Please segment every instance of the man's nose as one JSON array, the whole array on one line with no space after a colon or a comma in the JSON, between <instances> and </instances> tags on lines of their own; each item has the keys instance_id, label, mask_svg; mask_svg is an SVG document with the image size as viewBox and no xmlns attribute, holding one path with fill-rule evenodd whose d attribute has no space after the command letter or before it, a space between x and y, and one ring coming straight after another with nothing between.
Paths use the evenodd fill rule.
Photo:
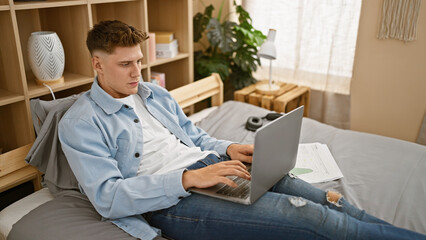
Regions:
<instances>
[{"instance_id":1,"label":"man's nose","mask_svg":"<svg viewBox=\"0 0 426 240\"><path fill-rule=\"evenodd\" d=\"M141 68L140 64L136 63L134 65L133 63L131 74L132 77L139 77L141 74Z\"/></svg>"}]
</instances>

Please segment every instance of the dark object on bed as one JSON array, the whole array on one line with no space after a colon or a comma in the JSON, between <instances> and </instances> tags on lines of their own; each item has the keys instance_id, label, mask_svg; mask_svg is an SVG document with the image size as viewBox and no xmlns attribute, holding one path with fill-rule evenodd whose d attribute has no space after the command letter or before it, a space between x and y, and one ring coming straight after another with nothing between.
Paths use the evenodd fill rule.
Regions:
<instances>
[{"instance_id":1,"label":"dark object on bed","mask_svg":"<svg viewBox=\"0 0 426 240\"><path fill-rule=\"evenodd\" d=\"M252 116L247 119L246 125L245 125L247 130L251 131L255 131L263 125L263 119L270 121L274 120L279 117L283 115L280 113L271 112L271 113L266 114L266 116L262 117Z\"/></svg>"}]
</instances>

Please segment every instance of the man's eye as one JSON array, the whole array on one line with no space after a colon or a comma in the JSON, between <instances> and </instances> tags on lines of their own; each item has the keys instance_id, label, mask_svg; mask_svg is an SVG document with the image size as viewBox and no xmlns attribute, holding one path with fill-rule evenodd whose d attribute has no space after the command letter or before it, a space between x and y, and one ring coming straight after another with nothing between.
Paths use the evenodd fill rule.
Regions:
<instances>
[{"instance_id":1,"label":"man's eye","mask_svg":"<svg viewBox=\"0 0 426 240\"><path fill-rule=\"evenodd\" d=\"M128 66L130 64L128 63L121 63L121 66Z\"/></svg>"}]
</instances>

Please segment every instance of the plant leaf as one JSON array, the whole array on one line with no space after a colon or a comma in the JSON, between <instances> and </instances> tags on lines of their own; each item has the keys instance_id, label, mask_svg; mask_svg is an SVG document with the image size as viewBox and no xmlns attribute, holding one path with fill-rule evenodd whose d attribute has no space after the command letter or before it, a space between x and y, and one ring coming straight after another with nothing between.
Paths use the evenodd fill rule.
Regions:
<instances>
[{"instance_id":1,"label":"plant leaf","mask_svg":"<svg viewBox=\"0 0 426 240\"><path fill-rule=\"evenodd\" d=\"M246 46L239 48L236 52L234 58L235 63L244 71L251 72L253 72L257 70L257 64L260 64L260 61L257 55L257 50L256 48L252 46L246 45Z\"/></svg>"},{"instance_id":2,"label":"plant leaf","mask_svg":"<svg viewBox=\"0 0 426 240\"><path fill-rule=\"evenodd\" d=\"M225 79L229 76L229 70L230 68L228 59L220 58L212 58L208 56L204 56L200 58L199 57L195 63L195 68L197 77L201 78L209 76L213 73L218 73L223 81Z\"/></svg>"},{"instance_id":3,"label":"plant leaf","mask_svg":"<svg viewBox=\"0 0 426 240\"><path fill-rule=\"evenodd\" d=\"M232 72L229 76L230 81L236 90L243 88L250 85L256 82L256 79L252 76L251 72L244 71L239 67L236 65L235 64L232 68Z\"/></svg>"},{"instance_id":4,"label":"plant leaf","mask_svg":"<svg viewBox=\"0 0 426 240\"><path fill-rule=\"evenodd\" d=\"M203 13L197 13L194 17L194 42L198 41L205 32L210 45L201 51L194 52L194 74L197 79L209 76L211 73L216 72L221 76L222 80L228 79L237 90L253 83L257 80L253 78L252 74L260 64L260 60L257 54L258 47L262 44L266 37L263 33L255 29L252 25L252 20L248 12L234 2L238 16L239 22L225 21L220 24L221 12L220 10L218 18L212 18L213 6L207 7ZM221 11L224 1L222 0Z\"/></svg>"},{"instance_id":5,"label":"plant leaf","mask_svg":"<svg viewBox=\"0 0 426 240\"><path fill-rule=\"evenodd\" d=\"M211 45L220 49L222 53L229 53L234 50L238 48L238 45L236 39L236 34L234 30L235 22L226 21L221 25L217 19L210 19L209 23L207 26L207 36Z\"/></svg>"},{"instance_id":6,"label":"plant leaf","mask_svg":"<svg viewBox=\"0 0 426 240\"><path fill-rule=\"evenodd\" d=\"M206 7L204 13L197 13L193 18L193 40L194 42L198 42L202 37L202 35L205 30L210 18L211 18L212 14L212 12L214 9L213 5L210 4L210 5Z\"/></svg>"},{"instance_id":7,"label":"plant leaf","mask_svg":"<svg viewBox=\"0 0 426 240\"><path fill-rule=\"evenodd\" d=\"M239 16L239 19L240 25L247 25L251 26L251 24L252 20L248 12L244 10L244 9L241 5L237 5L236 7L236 11Z\"/></svg>"},{"instance_id":8,"label":"plant leaf","mask_svg":"<svg viewBox=\"0 0 426 240\"><path fill-rule=\"evenodd\" d=\"M256 47L262 46L261 45L266 37L263 33L257 30L251 29L249 30L239 26L235 26L235 29L237 33L241 33L243 35L242 39L244 39L244 42L251 46Z\"/></svg>"}]
</instances>

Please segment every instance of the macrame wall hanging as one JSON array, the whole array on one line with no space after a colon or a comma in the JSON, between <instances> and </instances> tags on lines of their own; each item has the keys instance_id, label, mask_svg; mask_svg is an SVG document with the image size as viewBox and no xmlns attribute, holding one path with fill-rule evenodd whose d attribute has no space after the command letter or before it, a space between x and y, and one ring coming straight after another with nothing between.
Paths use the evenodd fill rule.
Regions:
<instances>
[{"instance_id":1,"label":"macrame wall hanging","mask_svg":"<svg viewBox=\"0 0 426 240\"><path fill-rule=\"evenodd\" d=\"M378 35L378 39L386 39L388 38L401 40L405 42L412 41L416 40L416 29L418 17L422 0L383 0L382 12L382 16L380 28Z\"/></svg>"}]
</instances>

